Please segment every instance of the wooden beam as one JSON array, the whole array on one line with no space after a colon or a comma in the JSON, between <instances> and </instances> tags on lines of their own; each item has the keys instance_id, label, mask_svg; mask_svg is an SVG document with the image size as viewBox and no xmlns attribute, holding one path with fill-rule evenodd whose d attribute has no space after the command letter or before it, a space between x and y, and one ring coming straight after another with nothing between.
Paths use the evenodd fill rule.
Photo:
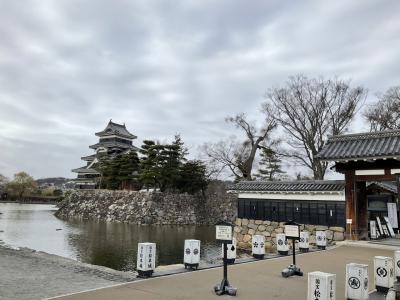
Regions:
<instances>
[{"instance_id":1,"label":"wooden beam","mask_svg":"<svg viewBox=\"0 0 400 300\"><path fill-rule=\"evenodd\" d=\"M348 170L345 174L345 188L346 210L346 219L352 219L352 225L346 223L346 239L358 239L358 236L353 233L358 232L357 220L355 202L355 170Z\"/></svg>"},{"instance_id":2,"label":"wooden beam","mask_svg":"<svg viewBox=\"0 0 400 300\"><path fill-rule=\"evenodd\" d=\"M355 181L359 182L362 181L395 181L396 179L396 175L392 174L387 174L383 175L359 175L355 176Z\"/></svg>"}]
</instances>

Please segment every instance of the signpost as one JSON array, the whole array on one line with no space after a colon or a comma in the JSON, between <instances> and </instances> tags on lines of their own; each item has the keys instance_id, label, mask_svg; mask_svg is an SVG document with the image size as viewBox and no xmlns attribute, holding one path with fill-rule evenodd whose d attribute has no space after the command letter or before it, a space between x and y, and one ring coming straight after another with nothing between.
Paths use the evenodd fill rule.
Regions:
<instances>
[{"instance_id":1,"label":"signpost","mask_svg":"<svg viewBox=\"0 0 400 300\"><path fill-rule=\"evenodd\" d=\"M300 239L300 225L294 222L295 221L290 221L285 224L285 234L287 239L291 239L292 241L293 263L282 271L282 276L286 278L294 275L303 276L303 272L296 266L295 245L295 241Z\"/></svg>"},{"instance_id":2,"label":"signpost","mask_svg":"<svg viewBox=\"0 0 400 300\"><path fill-rule=\"evenodd\" d=\"M227 255L227 245L232 243L233 238L232 233L232 225L226 222L222 221L216 224L216 241L223 243L223 278L220 284L216 285L214 288L216 295L222 295L227 294L231 296L236 296L237 289L233 287L229 283L227 273L228 260Z\"/></svg>"}]
</instances>

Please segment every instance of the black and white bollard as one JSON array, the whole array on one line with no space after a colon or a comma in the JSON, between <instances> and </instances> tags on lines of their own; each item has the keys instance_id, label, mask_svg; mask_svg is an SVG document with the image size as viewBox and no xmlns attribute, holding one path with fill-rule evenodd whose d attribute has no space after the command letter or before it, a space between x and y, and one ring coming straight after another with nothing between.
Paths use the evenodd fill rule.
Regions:
<instances>
[{"instance_id":1,"label":"black and white bollard","mask_svg":"<svg viewBox=\"0 0 400 300\"><path fill-rule=\"evenodd\" d=\"M395 252L394 250L394 259L395 275L396 277L398 282L400 282L400 250L396 250Z\"/></svg>"},{"instance_id":2,"label":"black and white bollard","mask_svg":"<svg viewBox=\"0 0 400 300\"><path fill-rule=\"evenodd\" d=\"M319 249L325 250L326 248L327 242L326 235L325 231L316 231L316 244Z\"/></svg>"},{"instance_id":3,"label":"black and white bollard","mask_svg":"<svg viewBox=\"0 0 400 300\"><path fill-rule=\"evenodd\" d=\"M308 273L308 293L307 300L336 300L336 274L333 274L316 271L317 272L312 272Z\"/></svg>"},{"instance_id":4,"label":"black and white bollard","mask_svg":"<svg viewBox=\"0 0 400 300\"><path fill-rule=\"evenodd\" d=\"M265 255L265 236L261 235L253 235L252 238L252 254L254 258L259 259L263 259Z\"/></svg>"},{"instance_id":5,"label":"black and white bollard","mask_svg":"<svg viewBox=\"0 0 400 300\"><path fill-rule=\"evenodd\" d=\"M368 300L368 265L355 263L351 263L346 265L346 279L345 283L346 285L345 289L346 299L351 300Z\"/></svg>"},{"instance_id":6,"label":"black and white bollard","mask_svg":"<svg viewBox=\"0 0 400 300\"><path fill-rule=\"evenodd\" d=\"M186 268L193 269L197 269L199 265L200 259L200 240L188 239L190 240L185 240L184 247L184 264L186 270Z\"/></svg>"},{"instance_id":7,"label":"black and white bollard","mask_svg":"<svg viewBox=\"0 0 400 300\"><path fill-rule=\"evenodd\" d=\"M138 245L137 260L137 265L138 277L145 278L150 277L153 273L155 269L156 249L156 244L154 243L139 243Z\"/></svg>"},{"instance_id":8,"label":"black and white bollard","mask_svg":"<svg viewBox=\"0 0 400 300\"><path fill-rule=\"evenodd\" d=\"M375 256L374 259L374 272L375 284L377 291L383 293L387 293L389 289L393 287L394 283L394 273L393 258L389 257L379 256Z\"/></svg>"},{"instance_id":9,"label":"black and white bollard","mask_svg":"<svg viewBox=\"0 0 400 300\"><path fill-rule=\"evenodd\" d=\"M227 263L230 264L234 264L236 257L236 245L237 243L235 238L232 239L232 244L227 244ZM222 257L223 259L224 251L224 245L222 245Z\"/></svg>"},{"instance_id":10,"label":"black and white bollard","mask_svg":"<svg viewBox=\"0 0 400 300\"><path fill-rule=\"evenodd\" d=\"M280 255L288 255L289 249L288 240L287 242L286 235L283 233L278 233L280 234L276 234L276 238L277 250Z\"/></svg>"},{"instance_id":11,"label":"black and white bollard","mask_svg":"<svg viewBox=\"0 0 400 300\"><path fill-rule=\"evenodd\" d=\"M309 252L309 232L305 231L301 231L303 232L300 232L299 247L300 252L306 253L304 252Z\"/></svg>"}]
</instances>

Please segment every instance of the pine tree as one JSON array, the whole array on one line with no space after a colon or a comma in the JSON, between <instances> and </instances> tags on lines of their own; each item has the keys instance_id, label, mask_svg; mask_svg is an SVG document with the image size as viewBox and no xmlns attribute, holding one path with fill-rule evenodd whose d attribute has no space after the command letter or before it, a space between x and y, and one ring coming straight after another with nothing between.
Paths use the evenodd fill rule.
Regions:
<instances>
[{"instance_id":1,"label":"pine tree","mask_svg":"<svg viewBox=\"0 0 400 300\"><path fill-rule=\"evenodd\" d=\"M263 180L266 180L271 181L279 179L280 175L281 175L285 173L281 168L281 160L278 155L273 149L269 148L262 148L262 150L260 154L261 158L260 163L260 167L258 171L259 173L260 174L255 175Z\"/></svg>"}]
</instances>

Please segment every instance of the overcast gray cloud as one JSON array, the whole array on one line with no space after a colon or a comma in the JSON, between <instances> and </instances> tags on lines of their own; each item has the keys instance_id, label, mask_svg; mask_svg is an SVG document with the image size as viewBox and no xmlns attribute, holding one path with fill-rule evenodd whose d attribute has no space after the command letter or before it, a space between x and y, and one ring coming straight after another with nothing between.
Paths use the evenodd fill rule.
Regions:
<instances>
[{"instance_id":1,"label":"overcast gray cloud","mask_svg":"<svg viewBox=\"0 0 400 300\"><path fill-rule=\"evenodd\" d=\"M142 140L146 138L169 140L178 131L194 153L197 145L230 135L232 131L224 122L225 116L245 111L256 119L263 95L268 88L282 83L291 75L302 73L308 76L339 76L352 79L353 83L363 85L369 89L369 101L374 100L374 93L400 83L400 33L400 1L180 1L30 0L22 1L0 0L0 173L10 176L20 170L25 170L36 177L59 176L74 177L70 170L81 165L80 157L91 153L88 145L97 142L93 132L102 130L110 118L117 122L125 122L128 128ZM360 117L353 127L352 131L365 129Z\"/></svg>"}]
</instances>

